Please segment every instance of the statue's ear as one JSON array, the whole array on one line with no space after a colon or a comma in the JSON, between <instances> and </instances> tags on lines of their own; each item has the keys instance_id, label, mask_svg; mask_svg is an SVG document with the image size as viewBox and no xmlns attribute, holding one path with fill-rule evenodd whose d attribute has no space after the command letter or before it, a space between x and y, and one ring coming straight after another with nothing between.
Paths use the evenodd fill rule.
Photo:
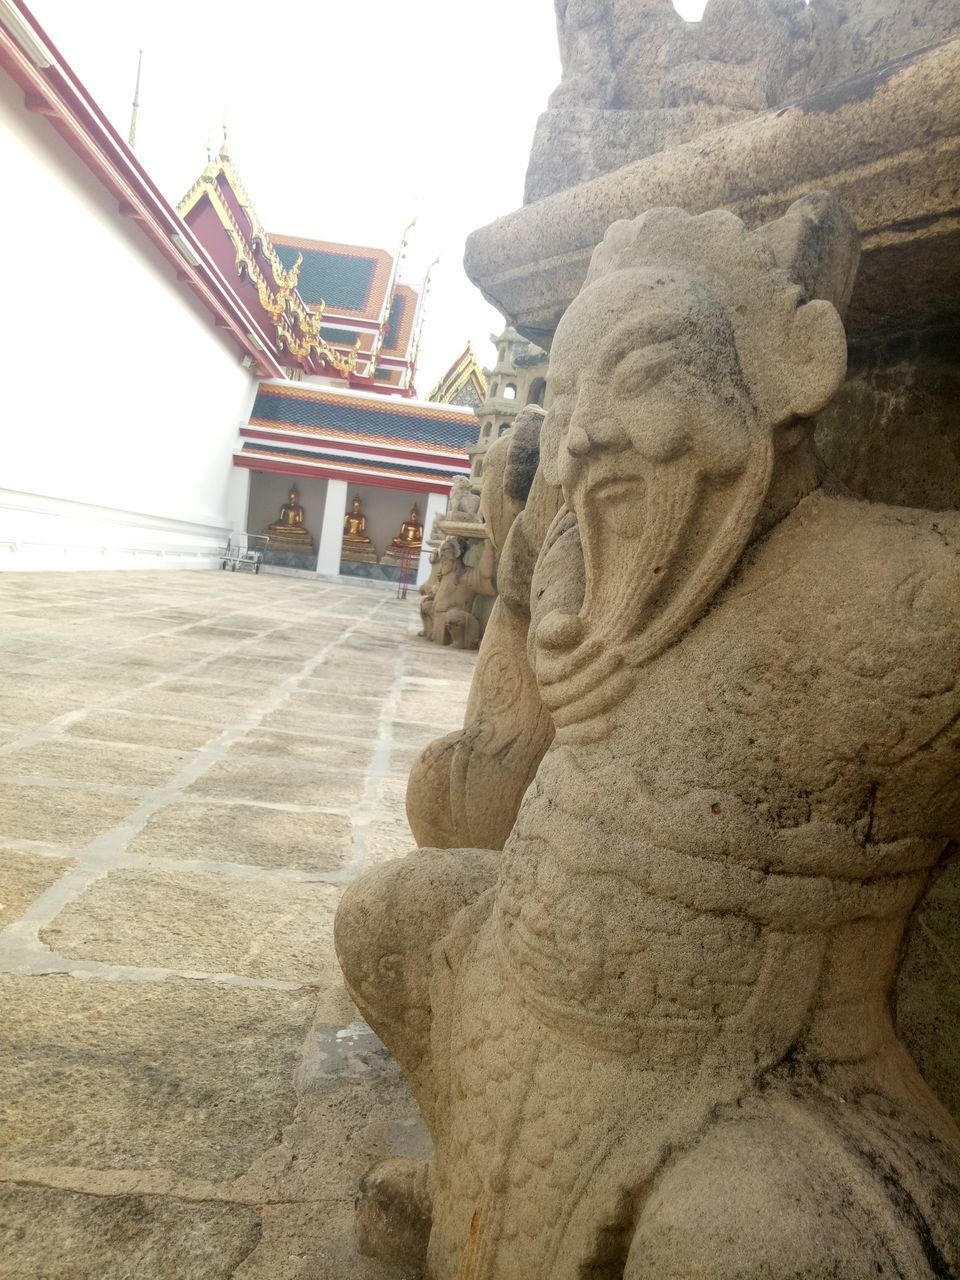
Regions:
<instances>
[{"instance_id":1,"label":"statue's ear","mask_svg":"<svg viewBox=\"0 0 960 1280\"><path fill-rule=\"evenodd\" d=\"M857 226L834 194L819 190L795 201L781 217L761 227L759 233L772 251L777 264L801 290L802 301L809 302L818 299L831 303L841 317L845 314L855 281L860 255L860 242Z\"/></svg>"},{"instance_id":2,"label":"statue's ear","mask_svg":"<svg viewBox=\"0 0 960 1280\"><path fill-rule=\"evenodd\" d=\"M782 422L791 416L808 417L822 409L841 387L846 371L846 340L842 320L854 286L860 253L859 234L853 221L834 194L820 190L795 201L782 217L758 229L778 265L798 288L800 304L791 319L783 353L783 376L778 385L778 416Z\"/></svg>"},{"instance_id":3,"label":"statue's ear","mask_svg":"<svg viewBox=\"0 0 960 1280\"><path fill-rule=\"evenodd\" d=\"M786 351L787 357L784 381L782 387L789 404L784 417L810 417L825 407L842 386L846 375L847 347L843 324L834 306L827 301L815 300L797 308L790 328Z\"/></svg>"}]
</instances>

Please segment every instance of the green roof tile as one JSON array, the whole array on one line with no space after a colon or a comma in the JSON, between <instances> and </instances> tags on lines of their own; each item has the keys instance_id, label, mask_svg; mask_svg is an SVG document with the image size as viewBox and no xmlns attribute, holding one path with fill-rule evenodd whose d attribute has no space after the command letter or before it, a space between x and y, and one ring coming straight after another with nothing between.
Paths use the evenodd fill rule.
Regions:
<instances>
[{"instance_id":1,"label":"green roof tile","mask_svg":"<svg viewBox=\"0 0 960 1280\"><path fill-rule=\"evenodd\" d=\"M342 308L353 311L363 311L366 307L377 264L376 260L293 246L275 245L277 254L286 268L291 268L301 252L304 258L299 272L298 291L305 302L314 306L322 301L332 308Z\"/></svg>"}]
</instances>

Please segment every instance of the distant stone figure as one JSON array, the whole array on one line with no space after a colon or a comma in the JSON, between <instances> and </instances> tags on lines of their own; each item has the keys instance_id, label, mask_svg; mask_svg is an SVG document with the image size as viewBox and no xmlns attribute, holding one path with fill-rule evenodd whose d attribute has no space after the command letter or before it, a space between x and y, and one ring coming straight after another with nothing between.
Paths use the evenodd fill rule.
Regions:
<instances>
[{"instance_id":1,"label":"distant stone figure","mask_svg":"<svg viewBox=\"0 0 960 1280\"><path fill-rule=\"evenodd\" d=\"M415 837L422 846L501 848L512 828L519 805L553 736L552 721L541 699L526 655L531 580L537 554L559 505L559 491L547 485L537 471L543 410L530 405L521 411L510 434L494 442L486 454L480 507L492 542L501 553L497 568L497 599L485 630L463 728L431 742L412 767L407 788L407 816Z\"/></svg>"},{"instance_id":2,"label":"distant stone figure","mask_svg":"<svg viewBox=\"0 0 960 1280\"><path fill-rule=\"evenodd\" d=\"M475 595L493 596L497 593L493 580L493 546L487 541L478 569L468 569L463 562L464 546L459 538L451 536L444 539L436 554L433 573L421 588L420 610L423 629L420 634L437 644L466 649L477 647L480 637L480 624L470 611Z\"/></svg>"},{"instance_id":3,"label":"distant stone figure","mask_svg":"<svg viewBox=\"0 0 960 1280\"><path fill-rule=\"evenodd\" d=\"M451 491L446 512L442 519L453 521L478 523L482 520L479 512L480 500L479 496L471 491L469 480L464 476L456 476L452 482Z\"/></svg>"},{"instance_id":4,"label":"distant stone figure","mask_svg":"<svg viewBox=\"0 0 960 1280\"><path fill-rule=\"evenodd\" d=\"M540 435L542 477L564 495L533 570L528 653L556 731L503 851L423 849L348 886L336 918L336 946L353 998L409 1076L434 1140L431 1176L411 1163L373 1174L381 1221L366 1219L365 1249L390 1255L389 1209L419 1225L430 1280L629 1280L903 1276L923 1280L960 1275L960 1133L898 1038L890 1007L905 931L932 877L960 840L960 516L858 502L825 482L809 423L843 383L847 348L841 320L858 262L857 234L832 195L801 199L779 220L750 233L733 214L656 209L609 229L550 349L551 408Z\"/></svg>"},{"instance_id":5,"label":"distant stone figure","mask_svg":"<svg viewBox=\"0 0 960 1280\"><path fill-rule=\"evenodd\" d=\"M265 533L270 538L270 550L286 550L310 552L313 548L312 537L304 525L304 511L299 502L298 490L295 486L290 489L287 500L281 507L278 520L268 526Z\"/></svg>"}]
</instances>

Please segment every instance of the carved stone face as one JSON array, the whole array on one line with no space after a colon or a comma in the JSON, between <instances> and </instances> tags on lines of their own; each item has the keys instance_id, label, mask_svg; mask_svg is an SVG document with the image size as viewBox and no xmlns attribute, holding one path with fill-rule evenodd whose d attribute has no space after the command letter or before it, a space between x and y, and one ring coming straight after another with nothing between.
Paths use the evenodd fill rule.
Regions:
<instances>
[{"instance_id":1,"label":"carved stone face","mask_svg":"<svg viewBox=\"0 0 960 1280\"><path fill-rule=\"evenodd\" d=\"M557 726L587 726L621 698L629 672L664 652L694 622L729 575L754 532L775 478L775 463L805 438L794 424L820 410L843 381L846 343L839 315L830 302L810 294L822 285L841 300L849 295L856 258L856 229L832 198L821 193L797 202L782 219L752 234L728 212L691 216L678 209L651 210L632 222L614 223L594 253L584 286L559 324L551 354L549 380L555 397L541 434L541 458L546 482L559 485L576 520L575 543L558 536L557 549L582 558L583 599L575 615L559 606L544 615L535 632L535 669L540 690ZM580 577L570 566L553 574L556 579Z\"/></svg>"},{"instance_id":2,"label":"carved stone face","mask_svg":"<svg viewBox=\"0 0 960 1280\"><path fill-rule=\"evenodd\" d=\"M654 470L693 452L706 476L727 476L742 470L747 459L755 416L740 375L731 327L721 307L705 289L676 274L652 269L619 272L582 291L560 322L551 353L550 382L554 397L545 429L551 437L558 479L568 502L575 510L589 503L592 516L626 535L638 536L642 522L637 508L643 481Z\"/></svg>"},{"instance_id":3,"label":"carved stone face","mask_svg":"<svg viewBox=\"0 0 960 1280\"><path fill-rule=\"evenodd\" d=\"M460 546L455 538L449 537L440 545L438 560L438 573L441 578L456 570L460 557Z\"/></svg>"},{"instance_id":4,"label":"carved stone face","mask_svg":"<svg viewBox=\"0 0 960 1280\"><path fill-rule=\"evenodd\" d=\"M565 714L553 699L575 704L606 678L612 662L633 665L664 645L726 573L744 543L770 479L773 451L769 426L756 412L741 370L731 320L708 288L677 271L654 266L611 272L584 289L561 320L552 349L549 378L555 398L543 429L548 479L560 484L578 523L587 591L578 617L551 615L538 629L538 678L555 687L547 696L559 725ZM577 689L567 688L566 672L575 678Z\"/></svg>"}]
</instances>

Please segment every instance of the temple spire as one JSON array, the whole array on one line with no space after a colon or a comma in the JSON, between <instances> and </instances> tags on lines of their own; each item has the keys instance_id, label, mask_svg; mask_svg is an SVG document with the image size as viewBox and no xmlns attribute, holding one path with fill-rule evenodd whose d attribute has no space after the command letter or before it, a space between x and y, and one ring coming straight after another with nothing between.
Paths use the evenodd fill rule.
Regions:
<instances>
[{"instance_id":1,"label":"temple spire","mask_svg":"<svg viewBox=\"0 0 960 1280\"><path fill-rule=\"evenodd\" d=\"M413 329L413 340L412 357L407 370L406 387L414 387L424 321L426 299L429 292L432 275L440 260L439 255L428 267L425 275L416 313Z\"/></svg>"},{"instance_id":2,"label":"temple spire","mask_svg":"<svg viewBox=\"0 0 960 1280\"><path fill-rule=\"evenodd\" d=\"M385 295L381 315L380 329L370 357L368 367L371 376L375 376L377 359L383 346L395 298L401 267L406 255L410 234L417 221L415 216L408 224L402 234L399 248L395 259Z\"/></svg>"},{"instance_id":3,"label":"temple spire","mask_svg":"<svg viewBox=\"0 0 960 1280\"><path fill-rule=\"evenodd\" d=\"M219 153L221 159L228 160L229 158L228 136L227 129L227 110L225 106L224 110L222 124L222 142Z\"/></svg>"},{"instance_id":4,"label":"temple spire","mask_svg":"<svg viewBox=\"0 0 960 1280\"><path fill-rule=\"evenodd\" d=\"M137 120L140 102L139 101L143 52L142 48L139 52L138 64L128 137L128 144L131 149L135 149L136 138Z\"/></svg>"}]
</instances>

